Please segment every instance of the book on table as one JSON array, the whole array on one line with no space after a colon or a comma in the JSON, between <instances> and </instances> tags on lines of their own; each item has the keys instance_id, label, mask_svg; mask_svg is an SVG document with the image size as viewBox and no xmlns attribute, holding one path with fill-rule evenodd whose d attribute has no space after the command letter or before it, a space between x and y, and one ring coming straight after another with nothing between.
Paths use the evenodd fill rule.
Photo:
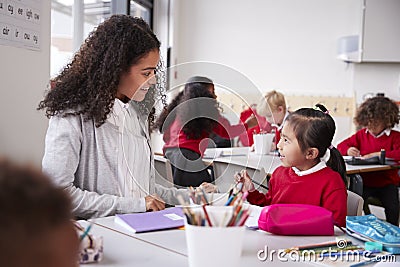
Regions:
<instances>
[{"instance_id":1,"label":"book on table","mask_svg":"<svg viewBox=\"0 0 400 267\"><path fill-rule=\"evenodd\" d=\"M182 209L179 207L175 207L171 208L168 208L160 211L152 212L137 213L127 214L116 214L114 221L118 224L130 231L136 233L148 232L153 231L163 230L177 228L184 226L184 215Z\"/></svg>"},{"instance_id":2,"label":"book on table","mask_svg":"<svg viewBox=\"0 0 400 267\"><path fill-rule=\"evenodd\" d=\"M223 157L242 156L246 156L249 154L249 150L248 148L242 149L222 148L207 148L204 153L203 155L203 159L214 159L219 157Z\"/></svg>"}]
</instances>

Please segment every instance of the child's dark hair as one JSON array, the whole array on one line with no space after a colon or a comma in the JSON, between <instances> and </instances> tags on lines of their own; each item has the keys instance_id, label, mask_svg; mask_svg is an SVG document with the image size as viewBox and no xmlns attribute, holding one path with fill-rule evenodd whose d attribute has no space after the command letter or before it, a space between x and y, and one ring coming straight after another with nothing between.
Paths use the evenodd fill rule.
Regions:
<instances>
[{"instance_id":1,"label":"child's dark hair","mask_svg":"<svg viewBox=\"0 0 400 267\"><path fill-rule=\"evenodd\" d=\"M399 113L399 108L395 102L386 97L380 96L375 96L377 97L370 98L363 102L357 110L356 115L354 119L355 123L362 127L367 127L369 123L380 122L384 123L385 128L392 128L399 123L400 116Z\"/></svg>"},{"instance_id":2,"label":"child's dark hair","mask_svg":"<svg viewBox=\"0 0 400 267\"><path fill-rule=\"evenodd\" d=\"M182 131L186 134L189 139L197 139L201 137L205 134L210 134L217 123L219 113L217 103L213 95L210 91L210 86L213 86L212 81L205 77L196 76L189 79L185 85L184 90L178 94L160 115L154 126L154 128L162 132L170 126L177 116L183 124Z\"/></svg>"},{"instance_id":3,"label":"child's dark hair","mask_svg":"<svg viewBox=\"0 0 400 267\"><path fill-rule=\"evenodd\" d=\"M50 179L41 172L33 168L15 165L7 160L0 158L0 209L1 213L0 228L0 263L13 262L19 260L14 258L24 256L16 254L24 248L29 250L36 249L32 245L36 244L43 245L43 240L48 233L60 226L69 223L72 218L70 197L63 189L57 188L51 183Z\"/></svg>"},{"instance_id":4,"label":"child's dark hair","mask_svg":"<svg viewBox=\"0 0 400 267\"><path fill-rule=\"evenodd\" d=\"M146 22L140 18L136 18L126 15L113 15L98 26L89 36L69 64L64 67L60 74L51 81L53 88L48 91L44 99L39 104L38 109L44 109L47 117L61 114L65 116L82 114L86 120L93 119L97 127L101 126L106 120L113 107L121 75L128 72L131 67L150 52L159 49L160 43ZM157 67L157 84L151 87L144 100L137 105L142 113L147 116L153 106L155 97L163 98L163 93L162 64L161 61Z\"/></svg>"},{"instance_id":5,"label":"child's dark hair","mask_svg":"<svg viewBox=\"0 0 400 267\"><path fill-rule=\"evenodd\" d=\"M307 108L302 108L297 110L289 115L285 123L289 124L293 130L302 152L309 148L317 148L319 152L318 157L319 158L323 157L328 149L330 149L330 157L327 163L328 166L340 174L346 186L347 184L345 163L339 151L331 145L336 128L333 118L328 114L328 110L321 104L315 106L319 109Z\"/></svg>"}]
</instances>

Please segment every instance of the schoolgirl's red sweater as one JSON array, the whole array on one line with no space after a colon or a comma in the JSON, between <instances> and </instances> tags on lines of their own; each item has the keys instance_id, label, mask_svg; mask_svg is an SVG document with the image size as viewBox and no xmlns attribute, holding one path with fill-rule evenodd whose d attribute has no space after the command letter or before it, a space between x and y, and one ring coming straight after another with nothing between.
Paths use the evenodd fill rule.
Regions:
<instances>
[{"instance_id":1,"label":"schoolgirl's red sweater","mask_svg":"<svg viewBox=\"0 0 400 267\"><path fill-rule=\"evenodd\" d=\"M360 150L360 155L366 155L370 153L382 151L380 149L385 149L387 158L391 158L397 161L400 161L400 132L393 130L391 130L389 135L384 134L379 137L373 136L365 127L343 141L336 147L342 155L347 155L347 152L350 147L355 147ZM371 187L382 187L391 184L398 185L400 181L398 170L395 169L391 170L381 171L362 173L361 176L362 176L364 185Z\"/></svg>"},{"instance_id":2,"label":"schoolgirl's red sweater","mask_svg":"<svg viewBox=\"0 0 400 267\"><path fill-rule=\"evenodd\" d=\"M166 129L163 135L163 139L165 143L164 148L163 146L164 153L167 148L185 148L193 151L203 156L205 149L207 148L208 142L201 142L210 136L206 133L204 131L200 138L196 139L189 139L186 134L182 130L182 126L180 121L177 117L168 129ZM214 126L213 132L224 138L231 139L239 135L247 130L247 124L243 124L231 125L228 120L224 116L220 116L217 124L215 128ZM200 128L199 131L203 131Z\"/></svg>"},{"instance_id":3,"label":"schoolgirl's red sweater","mask_svg":"<svg viewBox=\"0 0 400 267\"><path fill-rule=\"evenodd\" d=\"M266 195L256 190L248 194L247 200L252 204L263 206L280 203L283 204L306 204L320 206L332 212L334 220L341 226L345 226L345 220L347 212L347 189L340 175L328 167L307 175L299 176L289 167L279 166L273 173L269 183L269 189Z\"/></svg>"}]
</instances>

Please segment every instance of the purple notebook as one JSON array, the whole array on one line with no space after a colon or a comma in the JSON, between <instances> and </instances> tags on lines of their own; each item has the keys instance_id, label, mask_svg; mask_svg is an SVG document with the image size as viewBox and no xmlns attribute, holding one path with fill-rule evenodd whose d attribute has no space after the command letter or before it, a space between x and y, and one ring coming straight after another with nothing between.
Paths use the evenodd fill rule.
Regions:
<instances>
[{"instance_id":1,"label":"purple notebook","mask_svg":"<svg viewBox=\"0 0 400 267\"><path fill-rule=\"evenodd\" d=\"M116 214L114 221L118 224L135 233L147 232L152 231L162 230L181 227L184 225L184 215L182 209L178 207L174 207L172 208L168 208L161 211L140 213L126 214Z\"/></svg>"}]
</instances>

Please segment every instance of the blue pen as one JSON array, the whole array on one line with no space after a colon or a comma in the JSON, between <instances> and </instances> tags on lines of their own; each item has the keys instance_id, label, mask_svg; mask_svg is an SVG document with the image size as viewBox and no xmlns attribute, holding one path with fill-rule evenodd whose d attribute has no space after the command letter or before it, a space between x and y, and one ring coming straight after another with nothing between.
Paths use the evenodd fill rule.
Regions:
<instances>
[{"instance_id":1,"label":"blue pen","mask_svg":"<svg viewBox=\"0 0 400 267\"><path fill-rule=\"evenodd\" d=\"M232 201L234 197L235 196L231 195L228 200L225 204L225 206L228 206Z\"/></svg>"}]
</instances>

